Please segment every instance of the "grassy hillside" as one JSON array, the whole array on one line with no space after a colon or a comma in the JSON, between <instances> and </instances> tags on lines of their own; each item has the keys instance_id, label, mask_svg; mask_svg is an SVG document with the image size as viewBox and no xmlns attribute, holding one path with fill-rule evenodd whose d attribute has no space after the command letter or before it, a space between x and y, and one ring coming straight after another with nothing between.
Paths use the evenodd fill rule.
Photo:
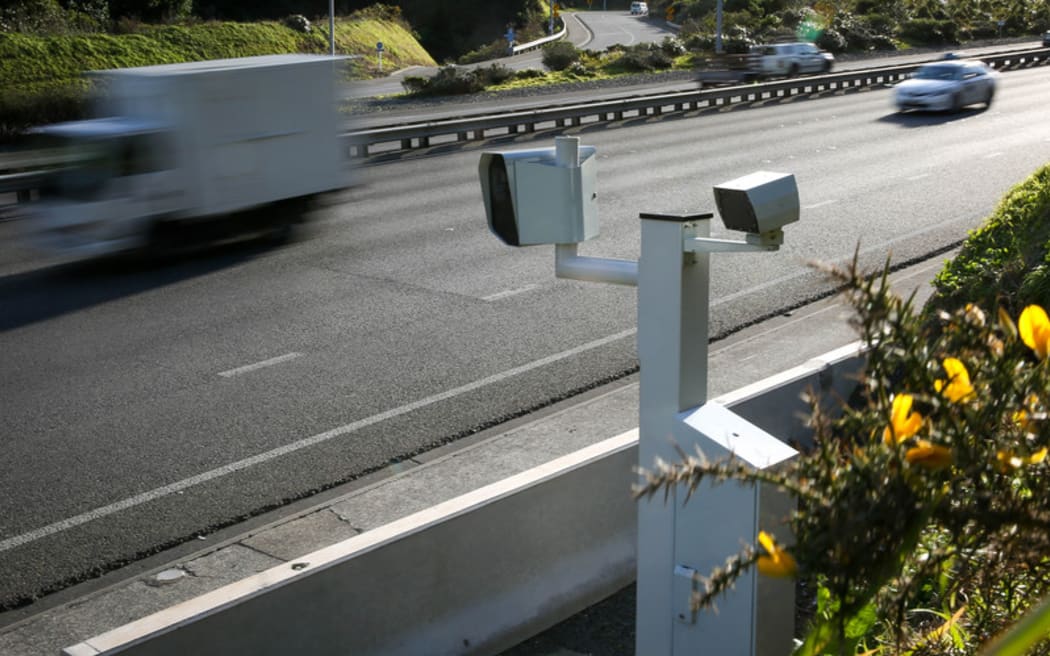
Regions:
<instances>
[{"instance_id":1,"label":"grassy hillside","mask_svg":"<svg viewBox=\"0 0 1050 656\"><path fill-rule=\"evenodd\" d=\"M1009 192L981 227L971 232L958 255L946 265L935 281L936 294L930 301L930 308L952 310L970 301L986 309L1001 305L1015 317L1027 304L1037 304L1050 309L1050 164L1041 168Z\"/></svg>"},{"instance_id":2,"label":"grassy hillside","mask_svg":"<svg viewBox=\"0 0 1050 656\"><path fill-rule=\"evenodd\" d=\"M34 90L42 86L66 83L75 79L85 70L90 70L279 53L324 53L328 51L327 25L313 25L309 33L302 33L277 22L247 23L210 22L193 25L141 25L132 33L115 35L98 33L44 36L15 33L0 33L0 88L5 92ZM361 54L369 64L355 67L360 75L367 76L374 65L376 41L384 42L384 62L387 68L416 64L435 65L434 61L416 40L406 25L395 21L367 17L359 18L339 18L336 24L336 50L342 54Z\"/></svg>"},{"instance_id":3,"label":"grassy hillside","mask_svg":"<svg viewBox=\"0 0 1050 656\"><path fill-rule=\"evenodd\" d=\"M241 23L223 22L203 22L189 25L135 25L123 34L88 33L45 36L19 33L0 33L0 142L28 126L76 117L81 110L84 86L80 76L83 71L267 54L296 53L328 53L328 22L313 25L307 33L278 22ZM384 42L384 67L387 71L410 65L436 65L433 59L419 44L408 25L388 12L367 10L337 19L335 33L337 53L363 55L350 66L354 77L369 77L376 72L375 44L380 41Z\"/></svg>"}]
</instances>

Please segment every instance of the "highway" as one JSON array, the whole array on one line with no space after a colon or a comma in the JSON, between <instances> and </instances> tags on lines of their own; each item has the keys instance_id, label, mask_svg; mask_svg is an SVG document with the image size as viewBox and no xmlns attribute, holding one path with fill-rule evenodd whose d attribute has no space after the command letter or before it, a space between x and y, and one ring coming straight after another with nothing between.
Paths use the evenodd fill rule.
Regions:
<instances>
[{"instance_id":1,"label":"highway","mask_svg":"<svg viewBox=\"0 0 1050 656\"><path fill-rule=\"evenodd\" d=\"M440 156L415 156L362 168L361 184L316 211L307 232L283 248L248 242L139 266L46 264L17 247L18 221L0 222L0 334L4 496L0 500L0 603L9 607L184 541L207 539L220 527L380 469L634 371L635 290L554 279L551 248L512 249L502 246L485 228L476 169L480 147ZM994 107L954 115L899 115L892 110L889 90L868 90L673 117L629 119L623 127L588 126L572 132L597 149L602 235L580 249L587 256L636 258L640 211L713 210L710 186L759 169L795 173L801 191L802 221L788 228L784 247L776 254L714 256L712 334L721 335L828 293L829 286L806 261L846 261L858 245L867 266L927 258L958 242L990 212L1004 192L1048 161L1049 147L1047 68L1004 73ZM550 134L512 138L485 148L552 145Z\"/></svg>"}]
</instances>

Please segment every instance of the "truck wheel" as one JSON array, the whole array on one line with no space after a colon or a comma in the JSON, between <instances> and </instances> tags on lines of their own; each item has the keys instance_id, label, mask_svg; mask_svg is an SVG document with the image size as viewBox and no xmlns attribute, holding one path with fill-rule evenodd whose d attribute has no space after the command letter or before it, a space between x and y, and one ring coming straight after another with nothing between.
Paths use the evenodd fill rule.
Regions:
<instances>
[{"instance_id":1,"label":"truck wheel","mask_svg":"<svg viewBox=\"0 0 1050 656\"><path fill-rule=\"evenodd\" d=\"M294 198L272 204L265 209L268 231L267 240L276 244L282 244L292 240L296 231L296 226L306 221L307 214L311 206L310 198Z\"/></svg>"}]
</instances>

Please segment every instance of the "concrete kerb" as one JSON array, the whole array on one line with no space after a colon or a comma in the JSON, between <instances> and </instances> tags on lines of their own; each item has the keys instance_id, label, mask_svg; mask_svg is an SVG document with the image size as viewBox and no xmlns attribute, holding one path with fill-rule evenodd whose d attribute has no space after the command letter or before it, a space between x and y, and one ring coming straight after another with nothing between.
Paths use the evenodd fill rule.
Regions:
<instances>
[{"instance_id":1,"label":"concrete kerb","mask_svg":"<svg viewBox=\"0 0 1050 656\"><path fill-rule=\"evenodd\" d=\"M492 653L510 646L606 596L633 580L636 537L636 506L627 493L636 461L637 432L629 431L283 564L66 648L63 653L72 656L109 654L348 653L363 654ZM855 343L770 378L722 396L718 400L767 430L785 432L804 441L806 428L798 421L804 407L799 394L809 388L846 394L862 361Z\"/></svg>"}]
</instances>

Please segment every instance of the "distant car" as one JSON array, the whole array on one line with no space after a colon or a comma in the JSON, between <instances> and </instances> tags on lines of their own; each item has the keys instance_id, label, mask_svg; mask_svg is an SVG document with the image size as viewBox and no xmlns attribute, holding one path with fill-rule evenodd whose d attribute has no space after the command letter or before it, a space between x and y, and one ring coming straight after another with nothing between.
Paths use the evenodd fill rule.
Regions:
<instances>
[{"instance_id":1,"label":"distant car","mask_svg":"<svg viewBox=\"0 0 1050 656\"><path fill-rule=\"evenodd\" d=\"M1047 31L1042 34L1042 45L1045 47L1050 47L1050 30Z\"/></svg>"},{"instance_id":2,"label":"distant car","mask_svg":"<svg viewBox=\"0 0 1050 656\"><path fill-rule=\"evenodd\" d=\"M922 65L906 80L895 86L895 102L899 112L913 109L933 111L958 111L971 104L980 103L990 106L996 91L998 74L981 61L953 60L943 60Z\"/></svg>"},{"instance_id":3,"label":"distant car","mask_svg":"<svg viewBox=\"0 0 1050 656\"><path fill-rule=\"evenodd\" d=\"M631 15L644 15L648 13L648 7L646 2L632 2L630 6L630 11Z\"/></svg>"},{"instance_id":4,"label":"distant car","mask_svg":"<svg viewBox=\"0 0 1050 656\"><path fill-rule=\"evenodd\" d=\"M752 74L760 77L775 76L793 76L802 73L818 73L831 71L835 60L833 55L808 42L782 43L752 46L748 58L748 66Z\"/></svg>"}]
</instances>

